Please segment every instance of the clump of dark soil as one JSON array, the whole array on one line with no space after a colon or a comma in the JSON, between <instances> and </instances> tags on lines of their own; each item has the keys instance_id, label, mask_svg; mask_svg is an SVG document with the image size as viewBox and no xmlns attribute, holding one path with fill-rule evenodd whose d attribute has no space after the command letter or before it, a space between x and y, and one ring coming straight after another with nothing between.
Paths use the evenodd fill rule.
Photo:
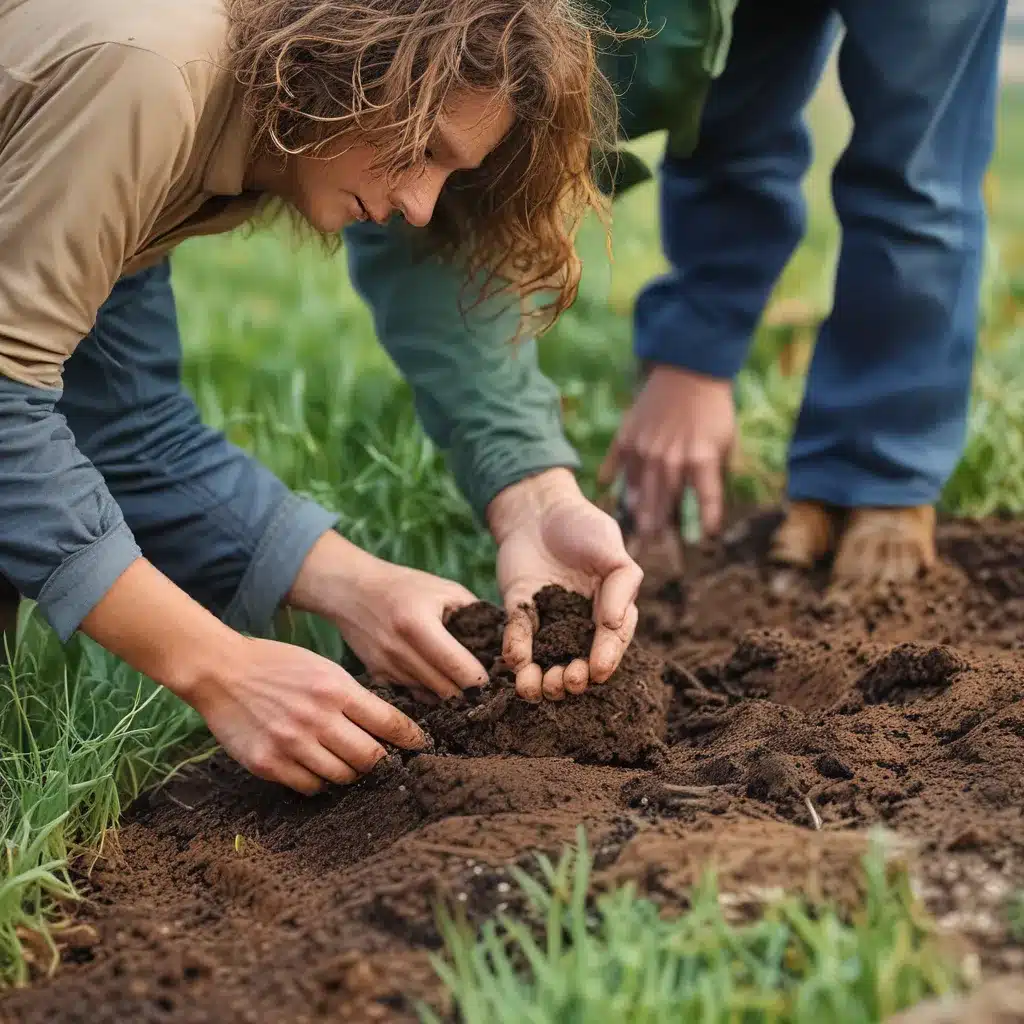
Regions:
<instances>
[{"instance_id":1,"label":"clump of dark soil","mask_svg":"<svg viewBox=\"0 0 1024 1024\"><path fill-rule=\"evenodd\" d=\"M570 757L581 763L640 764L660 749L667 733L667 716L670 692L661 678L661 661L635 644L629 649L612 678L579 696L558 702L529 703L516 696L514 677L500 659L504 616L500 608L480 602L458 611L447 624L451 633L480 658L489 672L490 682L467 700L453 699L429 711L408 702L402 705L429 733L438 752L476 757L498 754L516 754L528 757ZM588 658L595 630L590 600L553 586L540 590L534 599L540 625L534 640L534 657L543 670Z\"/></svg>"},{"instance_id":2,"label":"clump of dark soil","mask_svg":"<svg viewBox=\"0 0 1024 1024\"><path fill-rule=\"evenodd\" d=\"M502 609L479 603L452 616L447 628L486 665L490 682L476 694L432 708L389 694L422 722L435 740L431 753L389 758L360 783L306 799L253 778L223 757L198 767L134 805L118 842L85 882L89 895L57 976L0 1000L0 1020L27 1024L205 1022L415 1021L414 1000L423 997L445 1013L444 994L427 956L441 945L434 910L439 900L460 907L471 921L517 906L509 868L530 866L537 851L555 855L583 824L596 858L596 886L631 881L670 912L686 907L689 889L711 865L731 912L749 914L778 887L853 904L868 828L881 825L893 851L913 865L923 897L941 925L969 943L992 970L1024 971L1024 953L1009 940L1003 908L1013 890L1024 885L1024 814L1020 798L1024 744L1024 525L1000 521L944 524L940 531L941 566L913 586L883 588L842 603L829 598L823 573L807 574L780 593L765 557L775 513L738 522L721 543L693 550L684 580L647 581L637 639L611 681L558 703L531 705L515 696L513 676L501 660ZM594 632L587 599L548 587L537 595L536 655L544 667L586 656Z\"/></svg>"},{"instance_id":3,"label":"clump of dark soil","mask_svg":"<svg viewBox=\"0 0 1024 1024\"><path fill-rule=\"evenodd\" d=\"M876 660L857 681L857 688L867 703L904 703L917 699L925 699L937 696L945 690L956 676L970 669L970 662L953 648L942 646L928 646L905 642L893 648Z\"/></svg>"},{"instance_id":4,"label":"clump of dark soil","mask_svg":"<svg viewBox=\"0 0 1024 1024\"><path fill-rule=\"evenodd\" d=\"M553 586L546 586L535 595L534 601L539 621L539 628L534 639L534 659L543 671L558 665L565 665L574 660L588 658L595 631L592 613L592 602L581 595Z\"/></svg>"}]
</instances>

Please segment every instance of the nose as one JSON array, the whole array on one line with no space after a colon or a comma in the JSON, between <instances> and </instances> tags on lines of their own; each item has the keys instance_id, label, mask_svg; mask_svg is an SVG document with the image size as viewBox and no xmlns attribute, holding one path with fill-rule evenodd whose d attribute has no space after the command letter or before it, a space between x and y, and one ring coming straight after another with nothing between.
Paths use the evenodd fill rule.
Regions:
<instances>
[{"instance_id":1,"label":"nose","mask_svg":"<svg viewBox=\"0 0 1024 1024\"><path fill-rule=\"evenodd\" d=\"M430 221L446 176L429 171L402 183L392 196L392 205L400 211L406 221L413 226L419 228L426 227Z\"/></svg>"}]
</instances>

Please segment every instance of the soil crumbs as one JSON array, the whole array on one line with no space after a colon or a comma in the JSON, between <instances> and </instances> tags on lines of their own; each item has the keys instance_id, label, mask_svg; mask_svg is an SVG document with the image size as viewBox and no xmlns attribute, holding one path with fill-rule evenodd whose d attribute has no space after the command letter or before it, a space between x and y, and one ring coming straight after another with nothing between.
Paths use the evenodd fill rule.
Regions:
<instances>
[{"instance_id":1,"label":"soil crumbs","mask_svg":"<svg viewBox=\"0 0 1024 1024\"><path fill-rule=\"evenodd\" d=\"M914 870L929 909L995 973L1024 969L1024 952L1008 938L1002 907L1010 893L1024 884L1024 669L1024 524L956 521L940 528L942 565L912 587L878 589L851 599L829 594L823 569L778 592L764 557L776 513L760 513L737 524L720 544L694 549L683 580L647 581L636 641L611 681L562 702L532 705L518 699L500 656L503 612L485 604L454 615L448 627L489 668L490 684L464 701L427 709L394 692L389 697L417 716L435 742L431 753L389 758L361 783L307 799L253 778L225 758L215 759L132 806L116 845L81 882L90 897L65 940L58 974L0 1000L0 1019L29 1023L202 1022L413 1021L419 997L444 1010L444 997L427 955L441 946L434 906L443 899L478 920L515 901L509 866L530 866L537 851L555 855L583 823L595 853L598 886L631 879L668 910L685 908L688 889L711 861L733 913L748 913L778 888L841 901L856 900L857 870L871 827L883 826ZM541 665L563 664L587 652L593 631L588 601L552 587L536 595L540 624L534 650Z\"/></svg>"}]
</instances>

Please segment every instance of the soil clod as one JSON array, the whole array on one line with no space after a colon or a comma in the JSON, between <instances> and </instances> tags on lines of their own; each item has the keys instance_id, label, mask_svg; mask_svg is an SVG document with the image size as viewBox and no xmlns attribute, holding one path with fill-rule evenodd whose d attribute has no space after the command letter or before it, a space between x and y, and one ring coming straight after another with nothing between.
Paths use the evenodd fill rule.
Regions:
<instances>
[{"instance_id":1,"label":"soil clod","mask_svg":"<svg viewBox=\"0 0 1024 1024\"><path fill-rule=\"evenodd\" d=\"M639 765L660 749L667 732L669 691L661 678L661 661L634 644L610 679L562 702L529 703L515 695L514 680L496 657L490 666L490 685L481 689L472 706L455 698L432 710L412 709L444 753L476 757L498 754L514 754L529 757L570 757L582 763ZM552 585L539 591L535 598L540 627L534 639L534 656L544 669L589 656L594 630L590 600ZM493 606L478 604L465 609L447 625L453 635L472 651L500 652L503 618Z\"/></svg>"}]
</instances>

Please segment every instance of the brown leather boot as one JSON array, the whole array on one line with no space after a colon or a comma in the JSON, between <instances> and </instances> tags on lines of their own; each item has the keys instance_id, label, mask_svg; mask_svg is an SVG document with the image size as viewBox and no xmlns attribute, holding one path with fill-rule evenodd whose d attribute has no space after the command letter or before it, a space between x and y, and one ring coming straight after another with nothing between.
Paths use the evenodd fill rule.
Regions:
<instances>
[{"instance_id":1,"label":"brown leather boot","mask_svg":"<svg viewBox=\"0 0 1024 1024\"><path fill-rule=\"evenodd\" d=\"M776 564L796 569L808 569L832 550L835 542L835 513L823 504L809 501L797 501L789 505L784 519L773 536L768 559Z\"/></svg>"},{"instance_id":2,"label":"brown leather boot","mask_svg":"<svg viewBox=\"0 0 1024 1024\"><path fill-rule=\"evenodd\" d=\"M908 582L914 580L921 572L932 568L937 560L935 535L936 515L932 505L902 508L860 508L851 510L840 541L833 569L833 579L836 584L857 586L888 582Z\"/></svg>"}]
</instances>

